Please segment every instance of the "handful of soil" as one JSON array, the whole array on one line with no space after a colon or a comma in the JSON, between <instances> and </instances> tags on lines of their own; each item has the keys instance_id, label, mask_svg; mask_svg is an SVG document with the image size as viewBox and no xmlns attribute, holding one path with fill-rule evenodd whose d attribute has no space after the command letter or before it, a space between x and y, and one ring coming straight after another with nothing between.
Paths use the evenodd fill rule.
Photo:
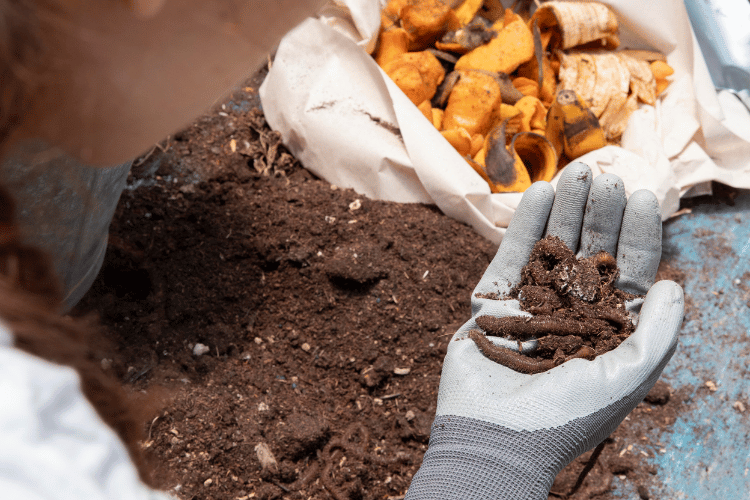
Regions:
<instances>
[{"instance_id":1,"label":"handful of soil","mask_svg":"<svg viewBox=\"0 0 750 500\"><path fill-rule=\"evenodd\" d=\"M533 317L503 317L481 316L476 318L477 324L484 332L473 330L468 334L484 355L496 362L523 373L541 373L571 359L578 358L591 359L615 348L635 330L624 303L637 297L614 287L619 274L615 258L605 252L587 258L577 259L573 252L557 237L551 236L538 241L534 247L528 263L523 269L520 283L510 291L509 297L483 296L492 299L517 298L523 310L532 313ZM535 351L527 355L495 345L485 336L498 336L521 342L536 338L539 344Z\"/></svg>"}]
</instances>

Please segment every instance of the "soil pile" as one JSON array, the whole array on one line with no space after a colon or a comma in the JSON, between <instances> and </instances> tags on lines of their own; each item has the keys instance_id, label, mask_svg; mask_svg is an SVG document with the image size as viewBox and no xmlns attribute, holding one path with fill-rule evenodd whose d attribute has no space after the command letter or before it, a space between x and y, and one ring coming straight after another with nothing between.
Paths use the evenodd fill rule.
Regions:
<instances>
[{"instance_id":1,"label":"soil pile","mask_svg":"<svg viewBox=\"0 0 750 500\"><path fill-rule=\"evenodd\" d=\"M91 357L117 377L129 392L166 393L162 410L143 423L143 447L151 455L163 487L183 499L346 499L377 500L402 498L426 450L435 409L443 359L450 336L471 316L470 295L497 249L467 226L445 217L435 207L373 201L313 177L283 148L258 111L248 112L233 104L253 99L252 88L163 143L138 162L129 181L132 188L123 194L113 223L106 262L97 282L78 309L78 314L97 314L104 326L105 339L91 348ZM658 477L649 474L641 449L653 456L659 446L650 441L651 431L672 424L681 399L673 395L666 404L643 402L611 438L577 498L605 498L614 472L645 488ZM554 489L567 492L583 465L578 460L559 475Z\"/></svg>"}]
</instances>

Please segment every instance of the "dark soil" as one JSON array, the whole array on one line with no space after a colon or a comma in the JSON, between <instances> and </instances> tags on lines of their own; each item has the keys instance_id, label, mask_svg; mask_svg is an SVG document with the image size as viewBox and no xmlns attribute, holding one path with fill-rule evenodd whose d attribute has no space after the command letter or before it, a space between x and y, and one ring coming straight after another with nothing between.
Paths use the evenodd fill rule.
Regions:
<instances>
[{"instance_id":1,"label":"dark soil","mask_svg":"<svg viewBox=\"0 0 750 500\"><path fill-rule=\"evenodd\" d=\"M534 317L502 317L480 316L475 320L486 336L502 337L521 342L536 338L539 346L525 357L540 360L550 360L554 362L533 365L503 348L494 348L491 343L484 341L475 334L472 337L485 355L498 362L525 373L545 371L574 357L591 359L615 348L635 330L625 306L625 302L636 297L614 287L619 274L616 259L606 252L580 259L558 237L550 236L537 242L532 251L528 264L523 267L520 283L513 288L508 297L495 297L499 299L518 299L522 310L534 314Z\"/></svg>"},{"instance_id":2,"label":"dark soil","mask_svg":"<svg viewBox=\"0 0 750 500\"><path fill-rule=\"evenodd\" d=\"M450 336L470 317L470 294L497 249L470 228L441 214L435 207L374 201L313 177L283 148L257 112L248 113L232 103L257 99L250 86L221 109L202 118L137 161L129 183L136 188L123 193L113 224L106 262L97 282L75 312L99 316L107 338L93 347L93 355L133 393L166 394L160 411L142 424L146 438L142 445L152 459L162 487L183 499L402 499L427 447L443 359ZM671 425L681 405L679 394L642 403L612 436L576 498L611 498L607 492L614 473L645 487L657 480L642 455L631 452L633 443L659 449L648 433ZM553 491L569 491L588 454L560 473Z\"/></svg>"}]
</instances>

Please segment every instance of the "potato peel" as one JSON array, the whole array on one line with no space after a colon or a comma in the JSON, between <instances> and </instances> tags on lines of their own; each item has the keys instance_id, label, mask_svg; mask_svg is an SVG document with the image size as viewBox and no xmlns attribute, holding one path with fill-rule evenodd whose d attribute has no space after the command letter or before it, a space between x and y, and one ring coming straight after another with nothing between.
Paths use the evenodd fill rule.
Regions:
<instances>
[{"instance_id":1,"label":"potato peel","mask_svg":"<svg viewBox=\"0 0 750 500\"><path fill-rule=\"evenodd\" d=\"M484 154L484 168L487 176L491 182L490 187L493 192L524 192L531 184L529 173L518 154L509 150L506 141L505 121L492 130L485 139Z\"/></svg>"},{"instance_id":2,"label":"potato peel","mask_svg":"<svg viewBox=\"0 0 750 500\"><path fill-rule=\"evenodd\" d=\"M455 8L455 14L462 26L469 24L473 20L485 1L483 0L464 0L459 6Z\"/></svg>"},{"instance_id":3,"label":"potato peel","mask_svg":"<svg viewBox=\"0 0 750 500\"><path fill-rule=\"evenodd\" d=\"M543 181L550 182L554 177L557 171L558 157L552 144L543 134L532 132L522 132L514 135L511 141L511 153L519 155L529 173L531 182Z\"/></svg>"},{"instance_id":4,"label":"potato peel","mask_svg":"<svg viewBox=\"0 0 750 500\"><path fill-rule=\"evenodd\" d=\"M513 14L513 20L509 23L503 23L503 27L498 30L497 36L484 45L478 47L460 58L454 67L458 70L465 69L478 69L493 72L512 73L523 63L529 61L534 55L534 45L533 36L529 27L525 24L520 16Z\"/></svg>"},{"instance_id":5,"label":"potato peel","mask_svg":"<svg viewBox=\"0 0 750 500\"><path fill-rule=\"evenodd\" d=\"M433 97L439 84L444 80L444 69L436 57L427 51L411 52L399 55L383 65L383 69L416 106Z\"/></svg>"},{"instance_id":6,"label":"potato peel","mask_svg":"<svg viewBox=\"0 0 750 500\"><path fill-rule=\"evenodd\" d=\"M461 76L455 84L450 94L443 119L443 126L446 130L454 128L464 128L470 135L479 134L485 135L492 125L495 109L500 106L502 99L501 89L497 79L488 73L480 71L459 71Z\"/></svg>"}]
</instances>

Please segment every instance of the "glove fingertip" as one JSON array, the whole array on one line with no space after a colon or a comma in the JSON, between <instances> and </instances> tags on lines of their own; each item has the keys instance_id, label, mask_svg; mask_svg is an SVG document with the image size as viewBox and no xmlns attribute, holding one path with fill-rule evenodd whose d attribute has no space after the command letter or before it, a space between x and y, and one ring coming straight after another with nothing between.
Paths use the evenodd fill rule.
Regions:
<instances>
[{"instance_id":1,"label":"glove fingertip","mask_svg":"<svg viewBox=\"0 0 750 500\"><path fill-rule=\"evenodd\" d=\"M642 310L640 315L641 321L662 318L662 321L667 321L676 322L678 317L680 322L684 313L684 293L682 287L674 281L668 280L662 280L655 283L647 293Z\"/></svg>"},{"instance_id":2,"label":"glove fingertip","mask_svg":"<svg viewBox=\"0 0 750 500\"><path fill-rule=\"evenodd\" d=\"M660 215L660 211L658 199L654 193L647 189L639 189L632 193L628 201L628 204L633 206L636 211L650 214L652 212Z\"/></svg>"}]
</instances>

